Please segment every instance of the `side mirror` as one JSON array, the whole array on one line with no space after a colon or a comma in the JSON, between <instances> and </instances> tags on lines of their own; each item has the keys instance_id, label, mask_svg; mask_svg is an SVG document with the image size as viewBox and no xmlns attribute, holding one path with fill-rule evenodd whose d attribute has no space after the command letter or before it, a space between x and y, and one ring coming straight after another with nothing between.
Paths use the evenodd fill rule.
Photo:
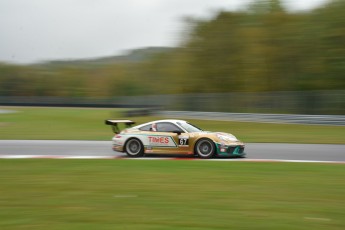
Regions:
<instances>
[{"instance_id":1,"label":"side mirror","mask_svg":"<svg viewBox=\"0 0 345 230\"><path fill-rule=\"evenodd\" d=\"M175 130L171 132L175 133L177 133L175 134L181 135L181 131L179 130Z\"/></svg>"}]
</instances>

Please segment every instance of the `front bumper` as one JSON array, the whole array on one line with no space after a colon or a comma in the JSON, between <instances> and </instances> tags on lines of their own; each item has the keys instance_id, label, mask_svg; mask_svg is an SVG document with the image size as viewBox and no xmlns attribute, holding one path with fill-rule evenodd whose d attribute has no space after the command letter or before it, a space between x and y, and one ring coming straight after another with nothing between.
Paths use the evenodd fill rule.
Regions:
<instances>
[{"instance_id":1,"label":"front bumper","mask_svg":"<svg viewBox=\"0 0 345 230\"><path fill-rule=\"evenodd\" d=\"M216 152L218 156L229 157L243 157L247 154L244 151L245 146L243 145L224 145L216 143Z\"/></svg>"}]
</instances>

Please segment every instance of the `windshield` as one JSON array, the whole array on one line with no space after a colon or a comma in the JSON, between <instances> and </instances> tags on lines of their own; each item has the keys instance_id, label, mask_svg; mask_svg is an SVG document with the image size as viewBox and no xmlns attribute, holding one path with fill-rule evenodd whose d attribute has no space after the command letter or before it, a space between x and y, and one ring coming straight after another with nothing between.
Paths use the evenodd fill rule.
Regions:
<instances>
[{"instance_id":1,"label":"windshield","mask_svg":"<svg viewBox=\"0 0 345 230\"><path fill-rule=\"evenodd\" d=\"M189 123L184 123L178 122L177 124L179 125L188 132L190 133L191 132L202 132L203 130Z\"/></svg>"}]
</instances>

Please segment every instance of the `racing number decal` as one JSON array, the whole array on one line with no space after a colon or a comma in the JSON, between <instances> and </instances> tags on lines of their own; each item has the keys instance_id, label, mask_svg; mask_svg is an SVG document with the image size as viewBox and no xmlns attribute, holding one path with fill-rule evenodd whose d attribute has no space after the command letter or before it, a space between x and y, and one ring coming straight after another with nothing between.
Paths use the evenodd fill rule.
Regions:
<instances>
[{"instance_id":1,"label":"racing number decal","mask_svg":"<svg viewBox=\"0 0 345 230\"><path fill-rule=\"evenodd\" d=\"M189 144L189 138L187 137L181 137L180 135L179 140L179 145L182 146L188 146Z\"/></svg>"}]
</instances>

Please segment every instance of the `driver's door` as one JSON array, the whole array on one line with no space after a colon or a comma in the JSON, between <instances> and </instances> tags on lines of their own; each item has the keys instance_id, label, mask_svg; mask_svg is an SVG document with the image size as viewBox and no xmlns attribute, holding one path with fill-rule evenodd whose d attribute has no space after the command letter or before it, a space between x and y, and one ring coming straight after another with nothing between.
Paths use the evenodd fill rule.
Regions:
<instances>
[{"instance_id":1,"label":"driver's door","mask_svg":"<svg viewBox=\"0 0 345 230\"><path fill-rule=\"evenodd\" d=\"M151 152L155 153L170 154L182 154L189 153L189 138L188 133L184 133L179 127L174 124L170 122L159 122L156 124L157 132L152 132L152 135L148 136Z\"/></svg>"}]
</instances>

